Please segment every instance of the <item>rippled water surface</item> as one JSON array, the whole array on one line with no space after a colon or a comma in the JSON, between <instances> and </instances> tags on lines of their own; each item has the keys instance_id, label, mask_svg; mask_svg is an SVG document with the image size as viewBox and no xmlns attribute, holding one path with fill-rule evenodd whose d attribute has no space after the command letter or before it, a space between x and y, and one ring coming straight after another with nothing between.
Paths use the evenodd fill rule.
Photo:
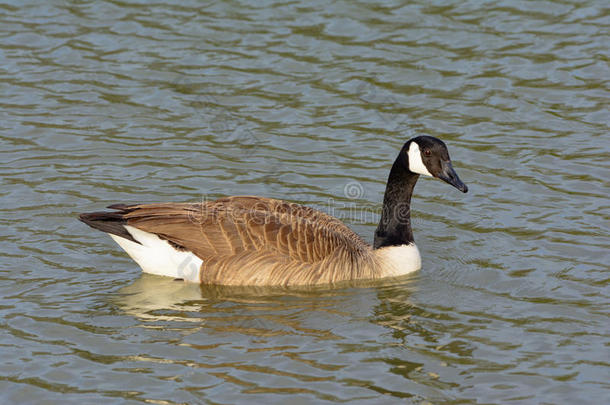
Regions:
<instances>
[{"instance_id":1,"label":"rippled water surface","mask_svg":"<svg viewBox=\"0 0 610 405\"><path fill-rule=\"evenodd\" d=\"M140 2L44 1L0 3L0 221L0 397L3 403L326 403L606 403L610 397L609 239L610 217L609 10L606 2L532 1L383 3L331 2ZM447 141L456 170L471 189L466 195L437 180L420 178L413 201L414 233L423 257L423 269L410 277L379 283L290 290L202 287L144 274L109 238L77 221L75 215L118 202L191 201L228 195L255 194L301 202L334 214L371 242L389 167L404 140L425 133Z\"/></svg>"}]
</instances>

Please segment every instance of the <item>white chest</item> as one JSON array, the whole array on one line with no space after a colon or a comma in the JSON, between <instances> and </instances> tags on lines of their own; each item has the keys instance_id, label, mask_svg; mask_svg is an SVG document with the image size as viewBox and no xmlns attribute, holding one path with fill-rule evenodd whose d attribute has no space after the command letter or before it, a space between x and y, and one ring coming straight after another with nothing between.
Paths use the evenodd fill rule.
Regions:
<instances>
[{"instance_id":1,"label":"white chest","mask_svg":"<svg viewBox=\"0 0 610 405\"><path fill-rule=\"evenodd\" d=\"M376 251L377 255L381 262L382 271L385 277L398 276L413 272L421 268L421 257L418 249L415 244L407 244L409 245L391 246L381 248Z\"/></svg>"}]
</instances>

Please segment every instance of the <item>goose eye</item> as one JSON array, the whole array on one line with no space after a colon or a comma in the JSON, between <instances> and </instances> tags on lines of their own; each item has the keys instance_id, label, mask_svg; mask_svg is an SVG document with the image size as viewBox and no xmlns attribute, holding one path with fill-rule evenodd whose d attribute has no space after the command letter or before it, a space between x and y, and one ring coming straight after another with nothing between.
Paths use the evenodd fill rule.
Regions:
<instances>
[{"instance_id":1,"label":"goose eye","mask_svg":"<svg viewBox=\"0 0 610 405\"><path fill-rule=\"evenodd\" d=\"M425 149L424 151L424 155L427 157L431 156L431 151L429 149Z\"/></svg>"}]
</instances>

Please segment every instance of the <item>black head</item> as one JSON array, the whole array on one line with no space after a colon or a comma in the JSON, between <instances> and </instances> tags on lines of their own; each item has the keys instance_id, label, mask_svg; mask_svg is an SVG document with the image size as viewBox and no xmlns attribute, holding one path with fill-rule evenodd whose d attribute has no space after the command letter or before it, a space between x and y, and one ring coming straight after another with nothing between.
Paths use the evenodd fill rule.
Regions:
<instances>
[{"instance_id":1,"label":"black head","mask_svg":"<svg viewBox=\"0 0 610 405\"><path fill-rule=\"evenodd\" d=\"M406 154L408 161L408 169L413 173L435 177L440 179L450 184L459 190L465 193L468 191L468 187L461 181L452 166L447 148L442 140L429 136L419 136L408 141L404 146L402 152Z\"/></svg>"}]
</instances>

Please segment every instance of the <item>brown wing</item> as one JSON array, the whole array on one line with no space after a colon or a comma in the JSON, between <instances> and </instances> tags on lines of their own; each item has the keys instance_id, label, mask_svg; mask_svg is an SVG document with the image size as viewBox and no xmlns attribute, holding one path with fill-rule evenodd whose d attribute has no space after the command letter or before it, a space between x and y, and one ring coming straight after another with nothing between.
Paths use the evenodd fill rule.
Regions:
<instances>
[{"instance_id":1,"label":"brown wing","mask_svg":"<svg viewBox=\"0 0 610 405\"><path fill-rule=\"evenodd\" d=\"M356 257L370 250L369 245L340 221L320 211L294 203L290 203L279 200L248 196L235 196L204 203L188 204L149 204L128 206L118 205L109 207L121 211L122 217L129 225L154 234L169 241L175 246L189 250L205 261L233 260L247 256L250 260L261 260L281 262L292 262L292 266L321 262L332 256Z\"/></svg>"}]
</instances>

